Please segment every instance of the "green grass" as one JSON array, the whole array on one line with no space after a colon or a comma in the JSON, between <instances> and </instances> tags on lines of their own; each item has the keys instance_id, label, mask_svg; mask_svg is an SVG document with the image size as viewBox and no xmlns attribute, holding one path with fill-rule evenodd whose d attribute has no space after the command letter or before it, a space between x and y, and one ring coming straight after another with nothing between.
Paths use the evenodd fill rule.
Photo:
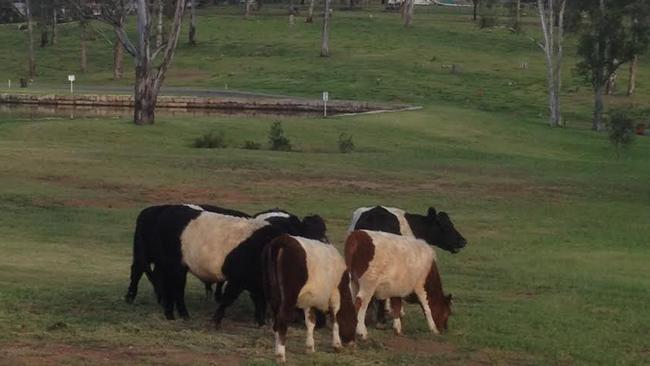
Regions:
<instances>
[{"instance_id":1,"label":"green grass","mask_svg":"<svg viewBox=\"0 0 650 366\"><path fill-rule=\"evenodd\" d=\"M506 30L478 31L469 23L467 14L443 13L438 9L416 13L415 28L403 30L395 13L335 12L331 59L318 59L318 24L288 27L286 16L261 16L245 22L230 9L228 14L204 14L200 22L200 57L182 45L170 84L219 87L226 82L233 88L312 96L327 88L341 98L403 101L425 105L422 111L326 119L263 117L160 118L153 127L136 127L126 119L51 119L3 117L0 124L0 364L273 364L273 337L270 330L253 326L251 303L245 295L229 310L222 330L211 329L209 320L215 305L204 300L201 282L191 279L186 294L192 321L165 322L148 283L143 280L134 306L122 302L128 283L133 225L139 209L161 202L208 202L252 212L278 206L302 215L318 212L327 219L330 239L341 244L353 208L379 203L423 213L429 205L448 212L470 244L457 256L438 251L444 288L455 298L449 333L439 336L430 335L417 306L408 305L403 337L396 337L388 330L370 329L371 340L337 355L330 350L327 331L317 332L317 354L305 355L302 326L290 328L289 363L359 365L575 364L634 365L650 363L648 250L650 199L650 140L641 137L617 160L604 135L588 131L588 90L568 95L565 108L579 121L565 129L550 129L544 125L543 67L525 36L511 35ZM74 64L74 24L63 25L60 46L39 51L44 63L38 82L53 83ZM265 144L271 123L279 119L297 152L234 149L249 139ZM19 73L24 55L16 50L21 40L8 25L0 31L3 67L0 77ZM91 71L81 79L89 84L108 84L107 49L99 39L92 45ZM193 149L193 139L211 131L224 131L228 149ZM337 140L342 132L354 136L355 153L339 154ZM643 105L649 68L643 66L636 103ZM444 62L461 62L464 73L452 76L439 67ZM531 66L526 72L515 70L518 60L528 55ZM209 77L187 79L198 70ZM516 88L505 85L516 72Z\"/></svg>"}]
</instances>

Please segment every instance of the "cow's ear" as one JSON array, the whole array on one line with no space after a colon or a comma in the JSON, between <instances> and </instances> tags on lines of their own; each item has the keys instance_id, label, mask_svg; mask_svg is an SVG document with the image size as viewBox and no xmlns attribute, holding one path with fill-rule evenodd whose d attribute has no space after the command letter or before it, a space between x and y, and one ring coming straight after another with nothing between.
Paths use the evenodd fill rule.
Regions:
<instances>
[{"instance_id":1,"label":"cow's ear","mask_svg":"<svg viewBox=\"0 0 650 366\"><path fill-rule=\"evenodd\" d=\"M434 207L430 207L427 213L428 217L433 218L435 218L437 214L436 209Z\"/></svg>"}]
</instances>

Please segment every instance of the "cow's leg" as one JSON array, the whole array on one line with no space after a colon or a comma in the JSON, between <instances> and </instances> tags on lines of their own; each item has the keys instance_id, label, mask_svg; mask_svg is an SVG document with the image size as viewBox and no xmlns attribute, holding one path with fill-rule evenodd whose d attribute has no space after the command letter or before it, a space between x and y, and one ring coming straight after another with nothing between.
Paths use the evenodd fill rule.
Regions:
<instances>
[{"instance_id":1,"label":"cow's leg","mask_svg":"<svg viewBox=\"0 0 650 366\"><path fill-rule=\"evenodd\" d=\"M189 314L186 307L184 300L184 293L186 284L187 274L187 269L180 266L177 266L174 271L173 287L175 304L180 317L186 320L190 318Z\"/></svg>"},{"instance_id":2,"label":"cow's leg","mask_svg":"<svg viewBox=\"0 0 650 366\"><path fill-rule=\"evenodd\" d=\"M399 297L390 297L390 303L391 313L393 320L393 328L398 336L402 334L401 316L402 304L402 299Z\"/></svg>"},{"instance_id":3,"label":"cow's leg","mask_svg":"<svg viewBox=\"0 0 650 366\"><path fill-rule=\"evenodd\" d=\"M162 290L162 303L166 319L171 320L175 320L174 311L174 295L175 293L173 276L169 273L172 271L168 268L161 266L159 269L159 274L158 278L161 279L159 283Z\"/></svg>"},{"instance_id":4,"label":"cow's leg","mask_svg":"<svg viewBox=\"0 0 650 366\"><path fill-rule=\"evenodd\" d=\"M205 281L204 280L205 296L205 300L207 301L211 298L213 294L212 283Z\"/></svg>"},{"instance_id":5,"label":"cow's leg","mask_svg":"<svg viewBox=\"0 0 650 366\"><path fill-rule=\"evenodd\" d=\"M229 281L225 291L222 298L222 302L220 304L213 317L213 321L214 321L217 328L219 327L223 318L225 314L225 309L231 305L239 296L243 291L243 286L233 281Z\"/></svg>"},{"instance_id":6,"label":"cow's leg","mask_svg":"<svg viewBox=\"0 0 650 366\"><path fill-rule=\"evenodd\" d=\"M131 267L130 282L127 292L125 296L125 300L128 304L132 303L137 295L138 288L138 284L142 276L143 272L145 272L145 268L146 264L142 263L139 261L134 259Z\"/></svg>"},{"instance_id":7,"label":"cow's leg","mask_svg":"<svg viewBox=\"0 0 650 366\"><path fill-rule=\"evenodd\" d=\"M427 296L426 292L424 288L420 288L415 291L416 296L417 296L423 310L430 331L431 331L435 334L440 334L433 319L431 310L427 300Z\"/></svg>"},{"instance_id":8,"label":"cow's leg","mask_svg":"<svg viewBox=\"0 0 650 366\"><path fill-rule=\"evenodd\" d=\"M337 320L336 315L340 307L340 303L336 301L337 299L334 299L335 301L330 301L330 314L332 325L332 347L337 351L342 348L342 342L340 338L339 325Z\"/></svg>"},{"instance_id":9,"label":"cow's leg","mask_svg":"<svg viewBox=\"0 0 650 366\"><path fill-rule=\"evenodd\" d=\"M282 316L278 316L274 322L275 346L275 353L278 363L282 363L286 362L286 341L287 327L288 325L286 321Z\"/></svg>"},{"instance_id":10,"label":"cow's leg","mask_svg":"<svg viewBox=\"0 0 650 366\"><path fill-rule=\"evenodd\" d=\"M254 304L255 310L255 318L257 322L260 327L266 325L266 300L262 289L258 289L250 292L250 297Z\"/></svg>"},{"instance_id":11,"label":"cow's leg","mask_svg":"<svg viewBox=\"0 0 650 366\"><path fill-rule=\"evenodd\" d=\"M355 301L355 306L357 310L357 318L358 322L357 324L356 333L360 336L362 340L366 340L368 336L367 328L365 322L366 313L368 306L373 294L375 289L361 287L359 292L357 293Z\"/></svg>"},{"instance_id":12,"label":"cow's leg","mask_svg":"<svg viewBox=\"0 0 650 366\"><path fill-rule=\"evenodd\" d=\"M314 308L308 308L304 310L305 321L306 331L306 349L307 353L311 353L315 352L314 331L316 324L316 313Z\"/></svg>"},{"instance_id":13,"label":"cow's leg","mask_svg":"<svg viewBox=\"0 0 650 366\"><path fill-rule=\"evenodd\" d=\"M220 303L222 299L224 288L225 284L226 286L226 281L217 281L215 285L214 295L214 299L216 303Z\"/></svg>"},{"instance_id":14,"label":"cow's leg","mask_svg":"<svg viewBox=\"0 0 650 366\"><path fill-rule=\"evenodd\" d=\"M387 309L390 309L390 305L389 301L375 298L374 301L376 304L376 310L377 324L385 324L386 322L386 317Z\"/></svg>"}]
</instances>

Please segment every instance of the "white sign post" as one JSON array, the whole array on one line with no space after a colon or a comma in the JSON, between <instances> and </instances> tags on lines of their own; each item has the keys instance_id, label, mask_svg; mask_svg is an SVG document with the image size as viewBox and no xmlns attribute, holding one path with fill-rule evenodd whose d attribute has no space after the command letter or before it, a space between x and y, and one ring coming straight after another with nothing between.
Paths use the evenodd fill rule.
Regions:
<instances>
[{"instance_id":1,"label":"white sign post","mask_svg":"<svg viewBox=\"0 0 650 366\"><path fill-rule=\"evenodd\" d=\"M11 79L9 79L8 82L8 89L11 89Z\"/></svg>"},{"instance_id":2,"label":"white sign post","mask_svg":"<svg viewBox=\"0 0 650 366\"><path fill-rule=\"evenodd\" d=\"M322 94L322 98L324 105L323 103L324 108L323 115L325 117L327 117L327 103L329 99L329 93L327 92L323 92Z\"/></svg>"},{"instance_id":3,"label":"white sign post","mask_svg":"<svg viewBox=\"0 0 650 366\"><path fill-rule=\"evenodd\" d=\"M74 92L74 87L75 75L68 75L68 79L70 82L70 92L73 96Z\"/></svg>"}]
</instances>

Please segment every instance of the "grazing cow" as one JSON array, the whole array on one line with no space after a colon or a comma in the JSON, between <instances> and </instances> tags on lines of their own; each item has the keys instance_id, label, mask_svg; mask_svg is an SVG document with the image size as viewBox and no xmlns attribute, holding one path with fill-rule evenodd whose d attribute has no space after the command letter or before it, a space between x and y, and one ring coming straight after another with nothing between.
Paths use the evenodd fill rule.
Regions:
<instances>
[{"instance_id":1,"label":"grazing cow","mask_svg":"<svg viewBox=\"0 0 650 366\"><path fill-rule=\"evenodd\" d=\"M423 239L429 244L437 246L452 253L456 253L466 246L466 240L455 228L447 213L443 212L436 212L435 208L430 207L426 216L408 213L398 208L377 206L359 208L353 212L352 221L347 232L358 230L368 230L379 231ZM385 323L385 311L390 311L390 305L382 301L373 301L372 308L376 308L377 322Z\"/></svg>"},{"instance_id":2,"label":"grazing cow","mask_svg":"<svg viewBox=\"0 0 650 366\"><path fill-rule=\"evenodd\" d=\"M378 206L373 207L362 207L354 211L352 221L348 231L351 232L355 230L368 230L379 231L418 238L452 253L458 253L467 243L463 237L455 228L447 213L443 212L437 212L432 206L428 210L427 215L411 214L397 208Z\"/></svg>"},{"instance_id":3,"label":"grazing cow","mask_svg":"<svg viewBox=\"0 0 650 366\"><path fill-rule=\"evenodd\" d=\"M156 268L159 272L165 315L169 319L174 319L174 306L182 318L189 317L184 301L184 292L187 270L205 282L228 281L219 306L213 318L218 327L223 318L225 311L244 290L249 291L255 307L255 317L259 325L264 325L265 319L266 301L264 297L262 282L261 257L263 248L273 239L284 232L266 221L252 218L236 217L200 210L186 206L177 206L168 209L160 214L156 231L161 243L161 249L154 258Z\"/></svg>"},{"instance_id":4,"label":"grazing cow","mask_svg":"<svg viewBox=\"0 0 650 366\"><path fill-rule=\"evenodd\" d=\"M265 290L270 302L274 320L273 329L275 333L275 353L279 362L286 362L285 346L288 323L293 319L295 307L303 309L307 331L306 344L307 352L315 352L313 332L316 325L316 310L330 312L333 334L332 343L335 350L354 341L356 324L356 315L351 293L349 276L344 260L335 247L319 241L284 234L275 239L265 248L263 256Z\"/></svg>"},{"instance_id":5,"label":"grazing cow","mask_svg":"<svg viewBox=\"0 0 650 366\"><path fill-rule=\"evenodd\" d=\"M289 234L326 242L328 241L326 234L326 225L322 217L318 215L305 216L302 221L296 216L288 212L281 209L276 208L257 213L252 216L258 219L265 220Z\"/></svg>"},{"instance_id":6,"label":"grazing cow","mask_svg":"<svg viewBox=\"0 0 650 366\"><path fill-rule=\"evenodd\" d=\"M305 216L302 221L295 215L281 209L276 208L256 213L253 217L259 219L264 220L270 223L281 231L289 234L325 242L329 242L326 233L326 225L324 219L318 215ZM225 282L216 282L215 301L220 303L223 287ZM211 292L211 284L206 283L206 296ZM318 317L319 321L319 326L325 323L319 313Z\"/></svg>"},{"instance_id":7,"label":"grazing cow","mask_svg":"<svg viewBox=\"0 0 650 366\"><path fill-rule=\"evenodd\" d=\"M402 299L414 294L421 305L430 330L437 334L447 328L447 321L451 311L451 295L444 296L436 261L435 250L424 241L408 237L377 231L356 230L349 234L345 244L345 259L351 278L355 304L358 314L357 334L366 340L368 335L365 323L365 313L372 296L382 300L390 299L394 330L401 335L401 313Z\"/></svg>"},{"instance_id":8,"label":"grazing cow","mask_svg":"<svg viewBox=\"0 0 650 366\"><path fill-rule=\"evenodd\" d=\"M147 207L140 212L137 218L133 242L133 260L131 268L130 283L125 299L126 303L132 303L137 295L138 284L143 274L146 274L154 289L158 302L162 302L161 294L156 277L156 271L151 268L154 258L155 253L159 250L160 245L158 241L156 230L160 214L171 207L176 207L179 205L171 205L167 204ZM247 214L239 211L219 207L212 205L197 205L187 204L186 206L199 210L203 210L239 217L251 217ZM206 282L206 293L211 290L211 286Z\"/></svg>"}]
</instances>

